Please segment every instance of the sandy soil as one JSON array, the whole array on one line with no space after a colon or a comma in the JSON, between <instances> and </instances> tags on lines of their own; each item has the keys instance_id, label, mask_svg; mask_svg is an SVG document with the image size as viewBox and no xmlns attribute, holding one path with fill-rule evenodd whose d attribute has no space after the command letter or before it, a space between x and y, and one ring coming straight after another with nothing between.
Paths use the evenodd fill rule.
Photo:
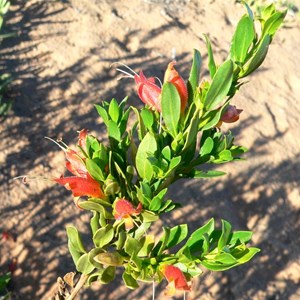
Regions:
<instances>
[{"instance_id":1,"label":"sandy soil","mask_svg":"<svg viewBox=\"0 0 300 300\"><path fill-rule=\"evenodd\" d=\"M17 258L17 267L12 280L13 299L48 299L57 277L74 270L67 248L65 225L73 222L84 232L88 215L76 209L69 193L48 181L32 179L27 186L18 181L12 181L13 177L27 174L41 178L61 175L64 170L64 154L44 136L55 138L62 137L67 144L75 143L77 130L88 128L99 137L104 136L104 130L93 107L94 103L114 97L120 99L130 94L130 103L139 103L131 80L116 81L118 74L110 65L117 60L126 63L137 71L143 69L146 74L161 77L172 56L176 55L179 70L187 77L193 48L198 48L207 59L202 33L209 33L219 63L226 57L232 34L239 18L244 12L243 7L233 1L210 1L66 0L62 1L14 0L6 29L18 32L18 37L3 41L1 48L1 68L14 76L12 95L16 100L8 119L0 123L0 192L1 232L9 231L14 239L0 242L0 267L3 271L13 258ZM166 224L175 224L189 220L192 229L212 217L229 219L236 229L255 231L253 244L263 250L250 264L223 273L207 274L194 284L193 292L187 299L216 300L300 299L300 193L299 188L300 156L299 119L300 71L299 67L300 41L299 22L290 18L289 24L278 33L263 66L241 90L234 103L244 110L239 123L229 127L236 134L238 143L250 148L247 161L223 166L228 176L216 180L183 182L185 189L181 185L173 188L171 196L186 206L160 222ZM137 291L127 291L118 277L114 284L107 286L96 286L82 292L80 299L151 299L151 287L143 285ZM158 299L162 299L162 285L157 288ZM204 68L203 77L208 74Z\"/></svg>"}]
</instances>

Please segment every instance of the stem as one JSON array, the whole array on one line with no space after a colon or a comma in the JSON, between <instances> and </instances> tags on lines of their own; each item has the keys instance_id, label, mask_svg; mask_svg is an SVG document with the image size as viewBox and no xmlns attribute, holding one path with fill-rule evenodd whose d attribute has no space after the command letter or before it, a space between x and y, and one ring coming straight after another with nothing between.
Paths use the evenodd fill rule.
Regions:
<instances>
[{"instance_id":1,"label":"stem","mask_svg":"<svg viewBox=\"0 0 300 300\"><path fill-rule=\"evenodd\" d=\"M67 300L71 300L75 299L75 298L87 280L88 279L88 275L82 274L81 275L79 281L78 281L73 290L68 298L65 299Z\"/></svg>"},{"instance_id":2,"label":"stem","mask_svg":"<svg viewBox=\"0 0 300 300\"><path fill-rule=\"evenodd\" d=\"M159 135L161 133L162 125L162 113L160 113L160 117L159 128Z\"/></svg>"},{"instance_id":3,"label":"stem","mask_svg":"<svg viewBox=\"0 0 300 300\"><path fill-rule=\"evenodd\" d=\"M152 300L155 300L155 282L153 279L152 292Z\"/></svg>"}]
</instances>

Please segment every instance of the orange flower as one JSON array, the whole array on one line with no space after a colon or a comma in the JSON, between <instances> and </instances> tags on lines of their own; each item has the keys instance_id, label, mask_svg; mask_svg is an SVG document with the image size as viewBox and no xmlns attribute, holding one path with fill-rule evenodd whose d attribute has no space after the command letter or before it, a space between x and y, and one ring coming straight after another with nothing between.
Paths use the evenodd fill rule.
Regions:
<instances>
[{"instance_id":1,"label":"orange flower","mask_svg":"<svg viewBox=\"0 0 300 300\"><path fill-rule=\"evenodd\" d=\"M186 291L191 291L191 286L190 282L187 282L187 280L185 276L181 270L179 268L172 265L164 265L162 268L162 272L168 282L167 291L167 295L172 296L176 293L177 290Z\"/></svg>"},{"instance_id":2,"label":"orange flower","mask_svg":"<svg viewBox=\"0 0 300 300\"><path fill-rule=\"evenodd\" d=\"M142 210L142 205L140 202L137 207L135 209L131 202L125 199L117 199L114 203L113 207L114 207L113 215L116 220L124 220L126 230L129 230L134 227L134 224L132 216L136 216L140 214Z\"/></svg>"},{"instance_id":3,"label":"orange flower","mask_svg":"<svg viewBox=\"0 0 300 300\"><path fill-rule=\"evenodd\" d=\"M156 110L160 112L161 110L160 98L161 92L161 88L155 84L155 79L154 77L146 78L142 71L140 71L139 75L135 75L134 78L137 85L137 90L139 98L146 104L150 106L151 109Z\"/></svg>"},{"instance_id":4,"label":"orange flower","mask_svg":"<svg viewBox=\"0 0 300 300\"><path fill-rule=\"evenodd\" d=\"M137 90L139 98L146 104L150 106L151 109L161 112L161 88L155 82L155 78L153 77L146 78L142 71L138 74L134 74L134 78L137 85ZM186 85L182 78L175 69L174 66L177 63L173 60L168 66L167 70L166 70L164 78L164 82L169 82L173 84L176 88L180 96L181 102L181 113L185 110L187 104L188 98L188 93Z\"/></svg>"},{"instance_id":5,"label":"orange flower","mask_svg":"<svg viewBox=\"0 0 300 300\"><path fill-rule=\"evenodd\" d=\"M177 62L174 61L170 62L164 76L164 82L169 82L173 84L176 88L180 96L181 102L181 111L182 113L185 109L188 101L188 92L187 87L183 79L175 69L174 66L176 63Z\"/></svg>"},{"instance_id":6,"label":"orange flower","mask_svg":"<svg viewBox=\"0 0 300 300\"><path fill-rule=\"evenodd\" d=\"M86 177L71 176L73 177L65 177L55 178L54 181L61 185L62 185L67 189L71 191L74 197L89 196L87 197L102 198L102 200L105 196L103 192L99 183L95 180L94 180L88 173Z\"/></svg>"},{"instance_id":7,"label":"orange flower","mask_svg":"<svg viewBox=\"0 0 300 300\"><path fill-rule=\"evenodd\" d=\"M55 178L54 181L71 191L74 197L89 196L87 197L103 198L105 197L104 193L101 188L100 183L93 179L89 174L87 170L84 162L85 158L81 156L78 152L71 149L67 147L66 149L63 149L65 153L67 161L66 162L66 169L76 176ZM86 150L86 144L85 142L87 134L87 130L84 129L79 132L79 136L78 145L84 150Z\"/></svg>"},{"instance_id":8,"label":"orange flower","mask_svg":"<svg viewBox=\"0 0 300 300\"><path fill-rule=\"evenodd\" d=\"M78 152L75 151L69 148L65 151L67 161L66 163L66 167L73 175L86 178L88 173L88 172L84 163L84 161L78 153Z\"/></svg>"},{"instance_id":9,"label":"orange flower","mask_svg":"<svg viewBox=\"0 0 300 300\"><path fill-rule=\"evenodd\" d=\"M82 129L79 133L78 144L82 149L86 150L86 141L88 130L86 129Z\"/></svg>"}]
</instances>

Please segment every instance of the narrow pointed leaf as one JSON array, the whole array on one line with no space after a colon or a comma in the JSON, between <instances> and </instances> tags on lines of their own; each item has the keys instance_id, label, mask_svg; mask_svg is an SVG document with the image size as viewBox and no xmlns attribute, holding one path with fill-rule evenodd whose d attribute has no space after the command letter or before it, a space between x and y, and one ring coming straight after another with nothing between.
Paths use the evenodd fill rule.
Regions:
<instances>
[{"instance_id":1,"label":"narrow pointed leaf","mask_svg":"<svg viewBox=\"0 0 300 300\"><path fill-rule=\"evenodd\" d=\"M166 82L163 86L162 90L161 99L161 106L163 118L167 128L173 137L175 137L178 131L178 124L180 117L180 110L181 105L180 96L176 88L172 83Z\"/></svg>"},{"instance_id":2,"label":"narrow pointed leaf","mask_svg":"<svg viewBox=\"0 0 300 300\"><path fill-rule=\"evenodd\" d=\"M120 112L120 110L117 102L116 99L112 99L109 106L109 114L111 119L116 123L118 123Z\"/></svg>"},{"instance_id":3,"label":"narrow pointed leaf","mask_svg":"<svg viewBox=\"0 0 300 300\"><path fill-rule=\"evenodd\" d=\"M263 62L267 54L269 45L271 41L271 37L268 35L266 35L263 40L262 40L258 46L258 48L251 58L244 66L242 71L240 72L239 77L244 77L250 74L258 68Z\"/></svg>"},{"instance_id":4,"label":"narrow pointed leaf","mask_svg":"<svg viewBox=\"0 0 300 300\"><path fill-rule=\"evenodd\" d=\"M92 272L95 268L93 264L92 264L89 259L89 255L90 254L86 253L79 258L76 264L76 267L77 271L83 274L88 274Z\"/></svg>"},{"instance_id":5,"label":"narrow pointed leaf","mask_svg":"<svg viewBox=\"0 0 300 300\"><path fill-rule=\"evenodd\" d=\"M231 228L232 228L231 224L227 221L226 220L222 220L222 233L218 243L218 250L220 251L229 243L229 239L231 232Z\"/></svg>"},{"instance_id":6,"label":"narrow pointed leaf","mask_svg":"<svg viewBox=\"0 0 300 300\"><path fill-rule=\"evenodd\" d=\"M83 245L82 241L81 236L75 226L71 225L66 227L66 230L69 242L73 245L72 246L77 252L82 253L86 253L86 251Z\"/></svg>"},{"instance_id":7,"label":"narrow pointed leaf","mask_svg":"<svg viewBox=\"0 0 300 300\"><path fill-rule=\"evenodd\" d=\"M188 92L189 102L190 104L193 100L193 98L194 92L199 84L201 67L202 63L202 60L200 52L196 49L194 49L193 61L192 66L189 77L187 86L188 88Z\"/></svg>"},{"instance_id":8,"label":"narrow pointed leaf","mask_svg":"<svg viewBox=\"0 0 300 300\"><path fill-rule=\"evenodd\" d=\"M250 17L249 15L244 15L241 19L238 24L234 35L231 43L231 47L230 51L231 59L236 62L242 63L244 62L250 47L253 43L255 36L254 22L253 21Z\"/></svg>"},{"instance_id":9,"label":"narrow pointed leaf","mask_svg":"<svg viewBox=\"0 0 300 300\"><path fill-rule=\"evenodd\" d=\"M231 87L233 76L233 64L231 60L228 60L222 64L218 69L207 92L204 102L205 109L207 110L211 110L218 106L224 99L227 95Z\"/></svg>"},{"instance_id":10,"label":"narrow pointed leaf","mask_svg":"<svg viewBox=\"0 0 300 300\"><path fill-rule=\"evenodd\" d=\"M208 66L211 79L212 78L213 78L215 74L217 69L214 58L212 48L211 43L207 35L204 35L204 36L206 40L206 44L208 56Z\"/></svg>"},{"instance_id":11,"label":"narrow pointed leaf","mask_svg":"<svg viewBox=\"0 0 300 300\"><path fill-rule=\"evenodd\" d=\"M147 159L151 154L154 155L157 150L157 144L154 136L149 133L147 133L145 137L143 139L138 148L136 156L136 166L138 173L141 178L147 178L148 181L150 181L152 177L153 171L150 161Z\"/></svg>"}]
</instances>

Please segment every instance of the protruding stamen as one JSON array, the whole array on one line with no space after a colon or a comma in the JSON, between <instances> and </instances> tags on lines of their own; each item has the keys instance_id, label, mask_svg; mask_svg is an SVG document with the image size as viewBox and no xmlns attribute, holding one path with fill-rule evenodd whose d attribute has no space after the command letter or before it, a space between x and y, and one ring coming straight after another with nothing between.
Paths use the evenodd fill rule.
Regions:
<instances>
[{"instance_id":1,"label":"protruding stamen","mask_svg":"<svg viewBox=\"0 0 300 300\"><path fill-rule=\"evenodd\" d=\"M45 139L47 139L53 142L60 148L64 151L65 151L67 150L65 149L69 147L64 143L61 141L63 140L60 140L56 141L51 138L46 136ZM61 144L62 142L63 146L59 144L60 142ZM65 146L66 148L62 147Z\"/></svg>"},{"instance_id":2,"label":"protruding stamen","mask_svg":"<svg viewBox=\"0 0 300 300\"><path fill-rule=\"evenodd\" d=\"M124 67L130 71L135 75L139 76L134 70L125 64L120 62L115 62L111 64L111 67L116 64L118 64Z\"/></svg>"},{"instance_id":3,"label":"protruding stamen","mask_svg":"<svg viewBox=\"0 0 300 300\"><path fill-rule=\"evenodd\" d=\"M163 85L161 81L158 77L155 77L158 81L161 87L161 89Z\"/></svg>"},{"instance_id":4,"label":"protruding stamen","mask_svg":"<svg viewBox=\"0 0 300 300\"><path fill-rule=\"evenodd\" d=\"M121 69L117 68L116 69L116 70L126 75L126 76L121 77L123 78L133 78L135 77L131 74Z\"/></svg>"},{"instance_id":5,"label":"protruding stamen","mask_svg":"<svg viewBox=\"0 0 300 300\"><path fill-rule=\"evenodd\" d=\"M53 181L53 179L45 177L41 175L42 176L37 176L21 175L23 176L18 176L11 179L16 180L21 179L22 183L27 184L29 181L34 180L51 181Z\"/></svg>"}]
</instances>

